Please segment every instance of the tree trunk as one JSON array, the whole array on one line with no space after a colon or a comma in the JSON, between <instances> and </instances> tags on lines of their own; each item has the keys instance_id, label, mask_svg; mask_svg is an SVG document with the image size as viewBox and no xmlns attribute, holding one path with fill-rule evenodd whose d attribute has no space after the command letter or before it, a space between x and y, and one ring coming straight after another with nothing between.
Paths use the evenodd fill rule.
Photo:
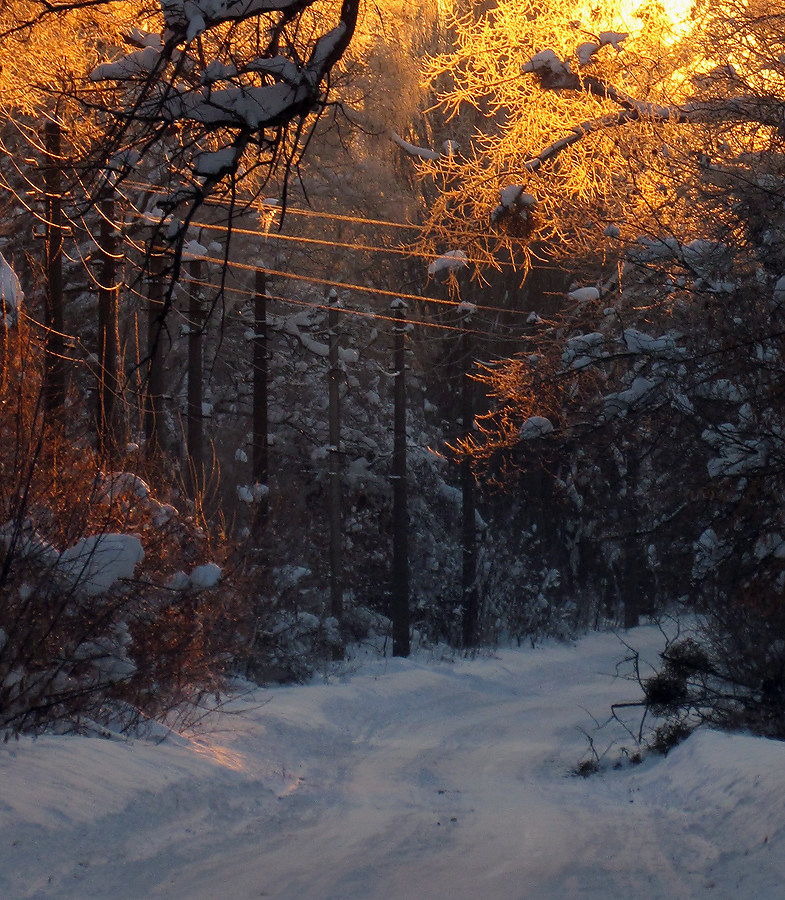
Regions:
<instances>
[{"instance_id":1,"label":"tree trunk","mask_svg":"<svg viewBox=\"0 0 785 900\"><path fill-rule=\"evenodd\" d=\"M45 176L46 202L46 257L47 287L45 317L47 331L45 349L45 375L44 402L48 414L61 411L65 399L66 387L63 280L62 264L63 234L61 180L61 132L59 123L50 117L45 123L45 147L46 153Z\"/></svg>"},{"instance_id":2,"label":"tree trunk","mask_svg":"<svg viewBox=\"0 0 785 900\"><path fill-rule=\"evenodd\" d=\"M266 272L257 268L255 290L255 312L253 358L253 435L252 458L252 479L254 483L267 486L269 477L268 436L268 359L266 305ZM261 531L267 520L269 509L268 497L264 496L258 500L254 517L254 527L257 532Z\"/></svg>"},{"instance_id":3,"label":"tree trunk","mask_svg":"<svg viewBox=\"0 0 785 900\"><path fill-rule=\"evenodd\" d=\"M201 292L202 264L200 260L192 260L189 264L190 281L189 306L187 406L187 439L189 482L192 496L197 499L202 497L205 485L205 467L203 441L203 384L202 335L203 317Z\"/></svg>"},{"instance_id":4,"label":"tree trunk","mask_svg":"<svg viewBox=\"0 0 785 900\"><path fill-rule=\"evenodd\" d=\"M101 219L98 256L100 263L98 278L99 289L98 300L98 352L99 362L97 402L97 427L100 457L112 456L116 441L114 414L115 399L118 389L117 303L116 268L117 244L115 230L115 204L113 196L109 195L102 200L100 207Z\"/></svg>"},{"instance_id":5,"label":"tree trunk","mask_svg":"<svg viewBox=\"0 0 785 900\"><path fill-rule=\"evenodd\" d=\"M640 474L640 461L636 448L629 448L626 453L626 474L627 502L630 514L625 535L622 542L621 583L624 623L625 629L639 626L641 616L649 606L648 593L650 588L648 563L638 533L640 529L640 501L637 494Z\"/></svg>"},{"instance_id":6,"label":"tree trunk","mask_svg":"<svg viewBox=\"0 0 785 900\"><path fill-rule=\"evenodd\" d=\"M340 376L338 334L338 300L336 292L331 290L329 298L329 383L329 538L331 615L340 619L343 613L342 556L341 477L340 444Z\"/></svg>"},{"instance_id":7,"label":"tree trunk","mask_svg":"<svg viewBox=\"0 0 785 900\"><path fill-rule=\"evenodd\" d=\"M465 453L461 463L462 515L462 596L463 610L462 635L464 648L470 648L475 645L477 638L478 603L476 577L476 544L475 481L469 454ZM473 364L472 347L472 338L468 317L464 315L462 339L462 423L464 439L470 439L473 433L474 417L472 369Z\"/></svg>"},{"instance_id":8,"label":"tree trunk","mask_svg":"<svg viewBox=\"0 0 785 900\"><path fill-rule=\"evenodd\" d=\"M163 426L163 355L162 350L163 328L163 289L162 274L164 263L163 251L152 247L150 254L150 275L148 317L147 350L148 356L147 387L145 409L145 433L147 441L148 452L153 453L162 446Z\"/></svg>"},{"instance_id":9,"label":"tree trunk","mask_svg":"<svg viewBox=\"0 0 785 900\"><path fill-rule=\"evenodd\" d=\"M408 551L407 469L405 327L404 322L407 306L402 300L394 300L392 306L394 317L400 321L393 327L394 341L394 439L392 480L393 484L393 551L391 616L393 624L393 656L408 657L410 650L409 580Z\"/></svg>"}]
</instances>

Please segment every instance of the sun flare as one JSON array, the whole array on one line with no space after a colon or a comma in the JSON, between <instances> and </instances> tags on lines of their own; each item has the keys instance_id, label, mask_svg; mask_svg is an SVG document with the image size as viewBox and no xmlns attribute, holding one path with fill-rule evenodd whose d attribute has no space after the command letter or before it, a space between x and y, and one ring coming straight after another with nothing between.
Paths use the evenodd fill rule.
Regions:
<instances>
[{"instance_id":1,"label":"sun flare","mask_svg":"<svg viewBox=\"0 0 785 900\"><path fill-rule=\"evenodd\" d=\"M640 0L621 0L617 4L611 1L607 5L614 10L608 13L614 27L620 27L634 32L645 17L646 8L641 4ZM691 14L692 0L663 0L659 5L669 20L674 33L674 39L685 32L688 28ZM587 3L587 10L591 7Z\"/></svg>"}]
</instances>

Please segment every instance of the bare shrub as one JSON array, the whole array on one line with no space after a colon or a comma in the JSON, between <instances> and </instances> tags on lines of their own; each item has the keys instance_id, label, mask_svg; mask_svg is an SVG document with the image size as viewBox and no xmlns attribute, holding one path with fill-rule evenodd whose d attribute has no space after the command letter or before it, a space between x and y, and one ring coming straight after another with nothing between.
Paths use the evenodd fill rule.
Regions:
<instances>
[{"instance_id":1,"label":"bare shrub","mask_svg":"<svg viewBox=\"0 0 785 900\"><path fill-rule=\"evenodd\" d=\"M133 728L144 717L159 716L204 691L217 689L235 636L238 604L230 591L217 592L218 566L198 566L222 553L190 516L157 499L146 482L134 471L103 472L86 438L88 413L74 398L61 420L44 421L36 341L23 322L18 332L4 334L0 396L0 732L8 735L51 728L84 730Z\"/></svg>"}]
</instances>

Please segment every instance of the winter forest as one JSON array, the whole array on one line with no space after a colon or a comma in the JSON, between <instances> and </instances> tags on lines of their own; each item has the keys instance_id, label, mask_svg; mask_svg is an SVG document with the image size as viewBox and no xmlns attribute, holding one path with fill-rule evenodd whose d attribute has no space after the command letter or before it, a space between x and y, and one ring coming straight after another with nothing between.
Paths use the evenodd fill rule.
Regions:
<instances>
[{"instance_id":1,"label":"winter forest","mask_svg":"<svg viewBox=\"0 0 785 900\"><path fill-rule=\"evenodd\" d=\"M782 763L785 711L785 3L760 0L665 0L661 3L502 0L3 0L0 10L0 732L29 772L57 770L57 748L131 742L182 774L194 733L224 715L236 744L220 753L252 756L280 801L305 783L231 722L256 716L283 760L296 751L318 773L339 737L289 732L299 715L351 731L366 713L379 741L376 701L409 716L429 684L445 709L455 700L441 670L483 683L489 705L509 702L500 659L542 703L584 705L575 692L602 665L620 678L601 687L592 727L561 710L543 741L563 748L564 767L594 779L552 783L549 824L609 773L637 762L654 797L667 761L670 780L712 804L709 771L754 756L758 781ZM99 878L92 884L50 887L6 878L8 897L217 897L222 887ZM649 894L632 880L574 887L565 873L527 897L694 896L697 885L665 880ZM368 888L350 867L331 885L270 888L275 897L406 897L404 888ZM716 876L723 896L785 897L774 862L759 863L756 886L743 889L739 865ZM0 812L26 832L28 806L3 788ZM717 855L693 846L705 896ZM219 784L251 803L226 760ZM434 873L439 890L420 882L426 897L464 896ZM365 680L385 673L396 680L371 701ZM362 834L373 816L338 802ZM500 875L487 897L519 896ZM0 848L0 885L17 864ZM374 807L401 816L391 791ZM785 818L772 812L772 830L785 842ZM500 751L489 719L486 755ZM118 761L91 762L107 779Z\"/></svg>"}]
</instances>

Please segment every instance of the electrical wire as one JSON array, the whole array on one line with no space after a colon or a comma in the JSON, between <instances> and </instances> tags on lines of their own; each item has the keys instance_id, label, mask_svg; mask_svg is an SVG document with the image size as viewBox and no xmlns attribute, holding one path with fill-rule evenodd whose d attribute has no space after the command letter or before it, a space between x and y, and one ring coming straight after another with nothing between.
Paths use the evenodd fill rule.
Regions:
<instances>
[{"instance_id":1,"label":"electrical wire","mask_svg":"<svg viewBox=\"0 0 785 900\"><path fill-rule=\"evenodd\" d=\"M420 230L421 226L411 222L406 223L341 214L301 209L295 207L287 206L286 211L287 215L303 216L313 218L327 219L358 224L414 230ZM153 185L147 185L129 181L124 181L123 185L158 196L167 196L166 191ZM205 205L223 208L231 208L236 205L228 201L223 201L215 198L205 201ZM277 211L282 211L282 207L276 205L262 203L262 208L272 212ZM257 209L249 206L248 209Z\"/></svg>"},{"instance_id":2,"label":"electrical wire","mask_svg":"<svg viewBox=\"0 0 785 900\"><path fill-rule=\"evenodd\" d=\"M271 301L326 311L333 309L345 316L353 316L391 322L401 325L409 325L462 334L468 333L482 337L502 343L508 343L512 340L526 339L526 335L516 335L502 336L497 333L451 325L408 318L403 318L360 310L354 310L344 307L270 294L268 291L265 295ZM253 298L257 296L256 292L240 288L228 286L224 290L232 295L248 298ZM213 288L215 286L210 282L188 279L188 283L201 287ZM143 295L133 292L143 299Z\"/></svg>"},{"instance_id":3,"label":"electrical wire","mask_svg":"<svg viewBox=\"0 0 785 900\"><path fill-rule=\"evenodd\" d=\"M304 281L309 283L343 290L347 290L421 303L428 303L445 306L457 310L461 303L455 301L429 297L401 292L392 291L382 288L369 287L348 282L340 282L315 276L309 276L298 273L286 272L269 268L231 260L221 260L220 264L231 269L253 272L262 272L267 275L297 281ZM524 310L508 309L471 303L473 309L491 313L530 316L532 311ZM209 262L217 262L213 257L195 255L191 258Z\"/></svg>"},{"instance_id":4,"label":"electrical wire","mask_svg":"<svg viewBox=\"0 0 785 900\"><path fill-rule=\"evenodd\" d=\"M249 236L260 238L264 241L273 240L311 245L322 246L332 249L344 249L372 253L406 256L412 258L437 260L440 254L423 255L403 246L395 247L384 247L377 245L350 243L332 240L310 238L284 234L266 229L262 231L251 229L244 229L233 225L231 230L233 234ZM190 227L195 230L200 229L226 231L227 225L219 223L191 222ZM137 212L151 224L158 224L159 220L152 218L149 213ZM482 260L467 257L465 263L482 265ZM511 263L499 261L498 265L504 268L518 269ZM303 215L317 215L314 211L299 210ZM318 215L333 218L330 214L319 214ZM361 220L371 222L375 220Z\"/></svg>"},{"instance_id":5,"label":"electrical wire","mask_svg":"<svg viewBox=\"0 0 785 900\"><path fill-rule=\"evenodd\" d=\"M324 311L335 309L343 316L352 316L363 319L371 319L379 321L387 321L401 325L409 325L423 328L460 334L467 333L500 343L508 343L513 340L526 339L524 335L512 335L504 336L497 333L416 319L396 317L374 312L353 309L279 295L270 294L268 291L265 296L274 302ZM258 295L253 291L226 285L223 291L237 297L251 299ZM135 289L128 288L127 292L143 302L149 302L149 298ZM201 288L214 288L213 283L189 279L188 283ZM174 307L174 314L185 323L191 323L184 311ZM181 289L185 290L184 284L180 284Z\"/></svg>"},{"instance_id":6,"label":"electrical wire","mask_svg":"<svg viewBox=\"0 0 785 900\"><path fill-rule=\"evenodd\" d=\"M413 257L420 256L412 251L401 247L383 247L376 245L368 245L288 235L279 233L239 228L235 226L232 230L233 235L255 236L261 238L265 241L272 240L324 247L332 249L343 249L373 253L381 253ZM225 231L225 227L217 223L192 222L191 227L195 229L218 230Z\"/></svg>"},{"instance_id":7,"label":"electrical wire","mask_svg":"<svg viewBox=\"0 0 785 900\"><path fill-rule=\"evenodd\" d=\"M261 267L230 260L222 260L221 264L229 270L263 272L269 276L379 296L449 307L457 311L458 303L454 301L399 292L288 272ZM342 314L408 325L461 334L467 332L500 343L505 343L527 337L524 335L500 335L494 332L414 319L405 319L357 310L350 310L337 307ZM331 309L329 305L279 296L270 298L280 302L323 310ZM497 314L530 315L528 311L473 304L474 309ZM253 293L223 284L218 290L251 297ZM100 286L88 262L80 252L80 262L96 286ZM347 220L378 224L381 220L360 219L356 217L339 217ZM125 235L125 240L133 250L141 251L144 245L133 242ZM125 256L126 263L142 274L144 268ZM81 345L81 340L76 336L64 332L59 335ZM346 249L365 251L370 249L361 245L344 245ZM144 302L149 302L149 298L134 290L125 288ZM194 226L215 229L221 229L219 225L204 223ZM88 237L98 244L90 228L83 222ZM256 231L236 229L239 233L264 236ZM209 282L200 282L200 286L216 289L215 285ZM399 248L377 248L383 252L396 252ZM203 256L196 258L215 263L215 258ZM31 319L40 328L47 330L44 324ZM330 218L330 214L318 214L318 217ZM337 246L329 242L319 242L328 246ZM312 239L304 239L310 243L317 243ZM400 223L385 223L391 225L400 225ZM114 256L121 257L115 250Z\"/></svg>"},{"instance_id":8,"label":"electrical wire","mask_svg":"<svg viewBox=\"0 0 785 900\"><path fill-rule=\"evenodd\" d=\"M263 272L268 275L364 293L448 306L457 311L457 304L453 301L442 300L360 286L292 273L283 272L230 261L229 267L246 271ZM404 319L404 323L432 329L460 333L467 332L501 344L508 344L512 340L526 339L528 335L506 335L482 329L448 325L414 319ZM248 298L256 297L256 292L225 284L219 288L212 282L201 280L196 281L187 276L178 285L179 291L187 291L185 284L189 283L220 292ZM312 306L310 307L329 310L330 306L281 296L273 296L268 293L269 297L280 302ZM384 316L380 314L337 308L345 315L371 316L381 320L400 321L392 317ZM529 315L524 311L505 310L499 308L479 306L475 308L501 313L510 312L519 312ZM136 291L131 291L145 303L148 298ZM193 257L197 259L215 261L208 257Z\"/></svg>"},{"instance_id":9,"label":"electrical wire","mask_svg":"<svg viewBox=\"0 0 785 900\"><path fill-rule=\"evenodd\" d=\"M421 231L423 226L412 223L405 223L313 210L287 206L285 214L313 219L318 219L364 225ZM166 192L161 189L127 181L123 185L145 191L157 196L166 196ZM203 206L231 209L234 204L214 198L204 201ZM281 207L271 204L263 204L261 208L274 214L283 211ZM496 263L503 268L519 269L515 264L500 260ZM467 258L467 262L479 265L485 261L479 259ZM558 270L560 267L540 265L538 269ZM211 226L193 223L194 227L212 227L223 228L220 224ZM256 207L247 206L247 210L256 210ZM380 252L389 252L387 248L381 248ZM253 230L241 233L256 234ZM240 229L232 228L237 233Z\"/></svg>"}]
</instances>

